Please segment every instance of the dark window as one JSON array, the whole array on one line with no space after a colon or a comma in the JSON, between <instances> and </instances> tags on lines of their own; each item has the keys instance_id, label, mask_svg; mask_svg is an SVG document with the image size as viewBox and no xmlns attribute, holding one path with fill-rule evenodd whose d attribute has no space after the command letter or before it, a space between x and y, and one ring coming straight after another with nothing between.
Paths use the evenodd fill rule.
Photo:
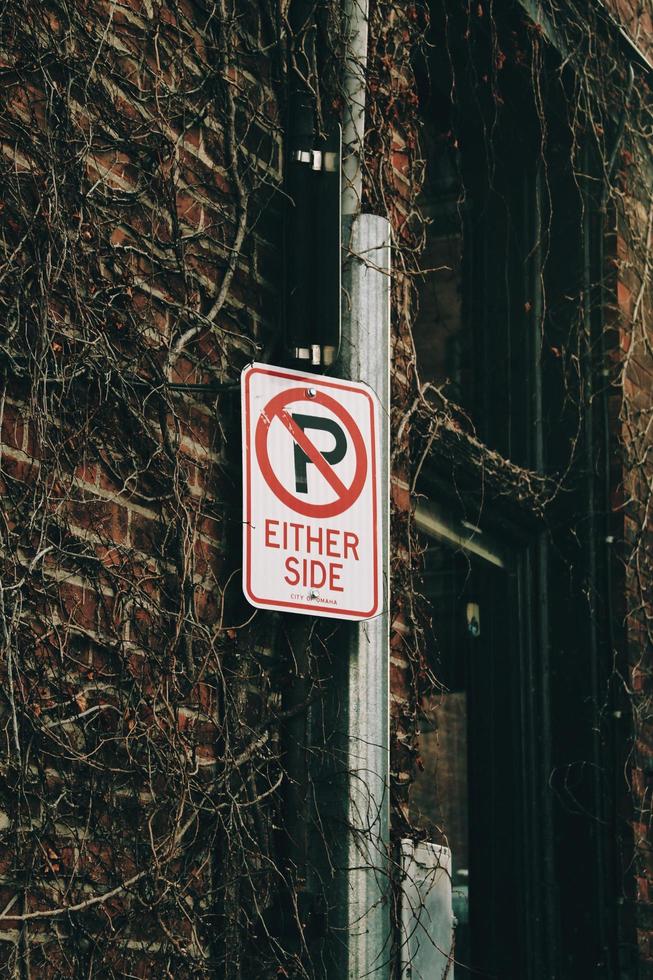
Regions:
<instances>
[{"instance_id":1,"label":"dark window","mask_svg":"<svg viewBox=\"0 0 653 980\"><path fill-rule=\"evenodd\" d=\"M428 653L443 688L422 705L420 755L422 770L412 796L413 818L437 841L451 848L454 913L457 920L455 958L456 977L527 977L538 956L528 937L529 876L525 821L526 760L522 726L522 656L519 576L520 551L487 543L487 535L447 523L426 504L416 514L424 536L424 590L433 612L433 631Z\"/></svg>"},{"instance_id":2,"label":"dark window","mask_svg":"<svg viewBox=\"0 0 653 980\"><path fill-rule=\"evenodd\" d=\"M527 42L510 29L497 70L498 47L485 38L461 41L468 28L439 22L435 4L433 29L444 33L435 41L430 62L422 66L423 150L427 169L420 205L427 222L418 315L414 330L421 381L431 381L468 416L468 427L489 446L523 467L556 469L570 445L559 429L565 375L577 354L577 330L583 290L583 186L574 167L565 86L552 54L550 70L543 70L546 92L534 92L530 66L523 60ZM487 74L478 66L488 61Z\"/></svg>"}]
</instances>

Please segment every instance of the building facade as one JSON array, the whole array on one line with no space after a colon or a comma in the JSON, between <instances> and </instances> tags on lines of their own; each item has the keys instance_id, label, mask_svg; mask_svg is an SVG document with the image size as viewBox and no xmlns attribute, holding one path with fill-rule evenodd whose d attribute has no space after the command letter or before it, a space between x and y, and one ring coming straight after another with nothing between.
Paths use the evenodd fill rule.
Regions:
<instances>
[{"instance_id":1,"label":"building facade","mask_svg":"<svg viewBox=\"0 0 653 980\"><path fill-rule=\"evenodd\" d=\"M0 774L0 964L10 977L472 977L641 980L653 975L651 650L652 134L653 29L650 5L635 0L558 4L551 0L431 0L427 3L200 0L91 0L30 4L9 0L1 14L0 393L0 595L3 759ZM389 446L380 493L388 506L386 613L367 625L254 610L241 594L241 371L252 360L364 381L380 396Z\"/></svg>"}]
</instances>

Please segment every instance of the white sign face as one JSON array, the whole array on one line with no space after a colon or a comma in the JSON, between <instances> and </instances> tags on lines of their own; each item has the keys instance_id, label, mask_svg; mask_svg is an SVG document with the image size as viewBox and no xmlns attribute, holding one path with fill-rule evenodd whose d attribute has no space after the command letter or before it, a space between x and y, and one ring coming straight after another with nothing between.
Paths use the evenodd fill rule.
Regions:
<instances>
[{"instance_id":1,"label":"white sign face","mask_svg":"<svg viewBox=\"0 0 653 980\"><path fill-rule=\"evenodd\" d=\"M381 576L381 516L380 497L378 400L365 385L255 363L242 372L244 538L243 543L243 586L246 599L256 607L353 620L371 619L381 611L383 596Z\"/></svg>"}]
</instances>

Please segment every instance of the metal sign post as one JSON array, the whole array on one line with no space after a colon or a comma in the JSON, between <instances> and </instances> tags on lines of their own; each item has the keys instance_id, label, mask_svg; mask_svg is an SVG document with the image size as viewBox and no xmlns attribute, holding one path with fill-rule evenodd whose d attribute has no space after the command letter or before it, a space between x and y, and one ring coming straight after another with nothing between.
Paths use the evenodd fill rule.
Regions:
<instances>
[{"instance_id":1,"label":"metal sign post","mask_svg":"<svg viewBox=\"0 0 653 980\"><path fill-rule=\"evenodd\" d=\"M366 385L255 363L242 372L244 533L243 538L243 588L248 601L256 607L341 619L364 620L378 616L383 604L382 555L382 508L380 498L380 424L377 398Z\"/></svg>"},{"instance_id":2,"label":"metal sign post","mask_svg":"<svg viewBox=\"0 0 653 980\"><path fill-rule=\"evenodd\" d=\"M347 870L343 901L346 906L346 957L337 966L349 980L365 977L381 980L390 976L392 883L390 874L389 793L390 780L389 749L389 475L391 235L388 221L378 215L358 214L348 224L346 240L349 252L343 275L347 299L343 321L342 366L348 377L364 380L378 393L383 424L379 440L383 578L386 594L382 613L369 623L353 623L346 626L347 668L342 683L345 725L343 748L348 773L346 795L347 852L342 857Z\"/></svg>"}]
</instances>

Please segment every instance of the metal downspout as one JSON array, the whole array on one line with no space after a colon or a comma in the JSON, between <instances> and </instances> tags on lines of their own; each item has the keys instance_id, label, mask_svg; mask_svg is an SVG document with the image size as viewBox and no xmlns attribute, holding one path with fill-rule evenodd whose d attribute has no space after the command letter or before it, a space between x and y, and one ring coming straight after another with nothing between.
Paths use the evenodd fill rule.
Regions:
<instances>
[{"instance_id":1,"label":"metal downspout","mask_svg":"<svg viewBox=\"0 0 653 980\"><path fill-rule=\"evenodd\" d=\"M339 368L342 376L367 383L381 401L381 489L383 531L384 613L370 621L345 626L347 669L346 673L345 756L347 761L346 926L346 976L351 980L390 977L391 965L389 846L389 431L390 404L390 225L386 218L361 213L368 30L368 0L342 0L346 26L346 47L343 85L345 96L343 127L343 333Z\"/></svg>"}]
</instances>

